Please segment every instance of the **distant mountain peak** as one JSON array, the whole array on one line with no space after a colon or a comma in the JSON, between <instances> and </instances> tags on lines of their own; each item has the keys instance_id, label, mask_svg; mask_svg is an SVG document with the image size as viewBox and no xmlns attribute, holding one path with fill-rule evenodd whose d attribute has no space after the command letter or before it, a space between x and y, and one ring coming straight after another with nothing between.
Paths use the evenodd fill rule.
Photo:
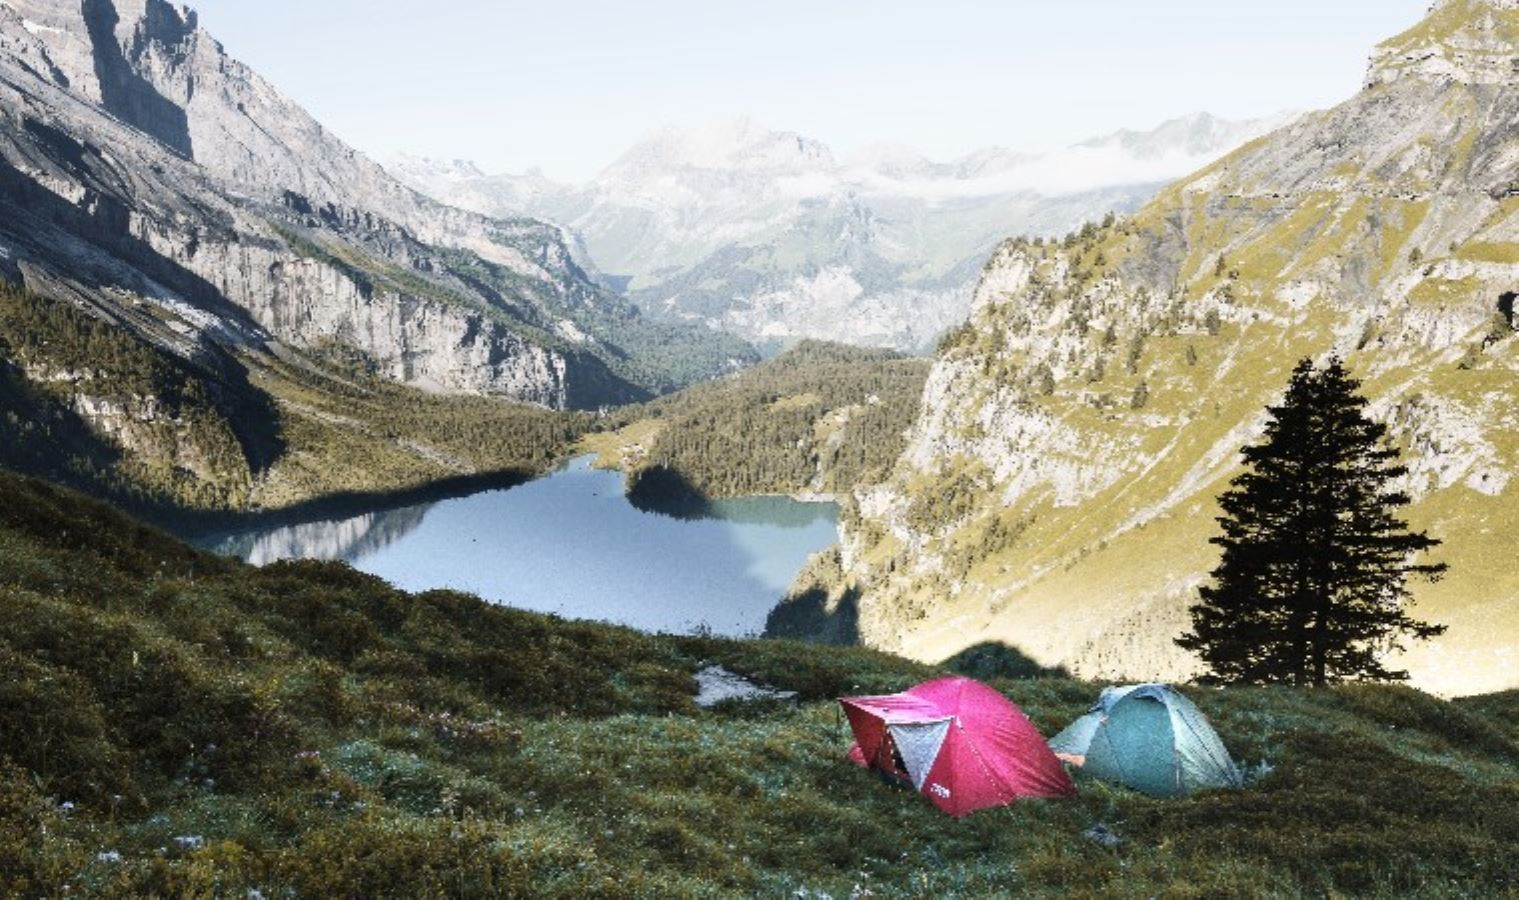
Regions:
<instances>
[{"instance_id":1,"label":"distant mountain peak","mask_svg":"<svg viewBox=\"0 0 1519 900\"><path fill-rule=\"evenodd\" d=\"M916 150L904 144L888 142L877 142L858 148L847 157L845 164L851 168L864 169L895 177L921 174L932 170L935 164Z\"/></svg>"},{"instance_id":2,"label":"distant mountain peak","mask_svg":"<svg viewBox=\"0 0 1519 900\"><path fill-rule=\"evenodd\" d=\"M470 160L461 159L447 160L409 154L401 153L395 155L387 166L405 172L424 174L428 177L452 181L463 181L488 177L478 164Z\"/></svg>"},{"instance_id":3,"label":"distant mountain peak","mask_svg":"<svg viewBox=\"0 0 1519 900\"><path fill-rule=\"evenodd\" d=\"M532 173L471 177L472 165L412 159L392 160L389 170L411 185L453 205L495 215L525 215L561 223L580 240L573 245L583 269L604 273L601 282L627 294L657 318L703 322L770 345L801 336L919 349L965 316L976 280L990 250L1010 234L1058 235L1111 212L1131 210L1170 180L1197 169L1281 123L1282 117L1233 123L1202 112L1167 123L1156 130L1123 132L1041 156L992 146L950 161L934 159L909 146L889 142L863 146L837 162L827 147L796 132L775 130L746 118L722 120L695 128L665 128L634 146L588 184L560 185Z\"/></svg>"},{"instance_id":4,"label":"distant mountain peak","mask_svg":"<svg viewBox=\"0 0 1519 900\"><path fill-rule=\"evenodd\" d=\"M637 144L600 176L619 176L638 171L690 169L771 172L798 172L830 168L834 165L832 154L822 143L794 132L771 130L747 117L712 121L696 127L668 127Z\"/></svg>"},{"instance_id":5,"label":"distant mountain peak","mask_svg":"<svg viewBox=\"0 0 1519 900\"><path fill-rule=\"evenodd\" d=\"M1198 112L1165 121L1155 128L1143 131L1124 129L1080 144L1074 149L1117 149L1138 160L1153 160L1168 157L1194 158L1198 160L1219 154L1222 149L1232 148L1286 124L1300 115L1294 111L1285 111L1261 118L1245 120L1224 120L1208 112Z\"/></svg>"}]
</instances>

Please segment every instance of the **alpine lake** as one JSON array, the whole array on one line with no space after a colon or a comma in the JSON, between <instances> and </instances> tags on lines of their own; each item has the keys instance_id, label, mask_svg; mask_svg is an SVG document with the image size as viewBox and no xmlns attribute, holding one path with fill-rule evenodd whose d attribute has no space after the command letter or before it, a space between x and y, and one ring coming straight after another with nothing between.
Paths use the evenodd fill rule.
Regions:
<instances>
[{"instance_id":1,"label":"alpine lake","mask_svg":"<svg viewBox=\"0 0 1519 900\"><path fill-rule=\"evenodd\" d=\"M756 636L811 555L837 542L838 507L833 502L806 502L776 495L709 501L667 509L635 504L625 495L622 473L594 468L590 456L574 459L551 474L514 486L479 490L459 496L410 496L404 504L375 502L370 508L329 513L314 509L297 518L252 520L213 532L187 535L195 545L259 565L290 559L341 560L408 591L448 589L472 593L494 603L571 618L601 620L650 632L701 633L735 637Z\"/></svg>"}]
</instances>

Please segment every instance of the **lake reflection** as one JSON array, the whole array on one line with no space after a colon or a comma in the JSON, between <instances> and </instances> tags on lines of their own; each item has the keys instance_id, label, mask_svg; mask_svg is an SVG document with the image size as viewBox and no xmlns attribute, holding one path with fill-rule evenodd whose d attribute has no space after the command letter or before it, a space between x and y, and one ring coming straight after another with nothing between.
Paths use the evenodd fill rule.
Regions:
<instances>
[{"instance_id":1,"label":"lake reflection","mask_svg":"<svg viewBox=\"0 0 1519 900\"><path fill-rule=\"evenodd\" d=\"M779 601L809 556L835 542L837 510L833 503L804 503L781 497L760 497L704 503L699 515L672 516L634 507L623 494L621 474L593 469L587 456L546 477L518 487L331 520L263 528L202 540L200 544L260 565L289 558L341 559L408 590L457 589L512 606L571 617L606 620L647 630L684 632L703 626L725 636L759 634L770 609Z\"/></svg>"},{"instance_id":2,"label":"lake reflection","mask_svg":"<svg viewBox=\"0 0 1519 900\"><path fill-rule=\"evenodd\" d=\"M238 557L257 566L287 559L347 560L352 562L381 551L420 526L432 503L361 514L346 519L310 522L276 527L263 531L244 532L221 538L207 544L217 552Z\"/></svg>"}]
</instances>

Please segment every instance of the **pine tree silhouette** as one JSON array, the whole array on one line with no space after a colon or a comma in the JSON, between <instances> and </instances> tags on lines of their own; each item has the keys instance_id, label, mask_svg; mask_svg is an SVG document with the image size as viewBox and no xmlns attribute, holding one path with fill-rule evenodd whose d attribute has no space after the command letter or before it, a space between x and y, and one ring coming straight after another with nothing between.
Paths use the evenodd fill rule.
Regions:
<instances>
[{"instance_id":1,"label":"pine tree silhouette","mask_svg":"<svg viewBox=\"0 0 1519 900\"><path fill-rule=\"evenodd\" d=\"M1385 669L1381 655L1400 648L1403 636L1426 641L1446 628L1417 621L1406 614L1411 575L1438 581L1447 565L1414 563L1416 555L1441 544L1426 534L1411 532L1397 512L1411 500L1392 483L1408 471L1385 444L1386 428L1365 416L1367 402L1338 358L1320 369L1306 359L1296 367L1282 405L1270 408L1264 442L1242 451L1247 467L1220 499L1222 535L1211 539L1224 550L1211 584L1201 589L1201 602L1191 608L1193 630L1175 643L1199 654L1210 669L1212 682L1317 685L1349 680L1405 681L1409 673Z\"/></svg>"}]
</instances>

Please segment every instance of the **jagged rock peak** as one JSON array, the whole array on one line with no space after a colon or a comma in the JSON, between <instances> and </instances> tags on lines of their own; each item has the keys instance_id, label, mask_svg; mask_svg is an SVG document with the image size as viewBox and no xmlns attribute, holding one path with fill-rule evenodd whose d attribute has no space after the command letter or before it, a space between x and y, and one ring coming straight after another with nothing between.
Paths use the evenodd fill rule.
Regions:
<instances>
[{"instance_id":1,"label":"jagged rock peak","mask_svg":"<svg viewBox=\"0 0 1519 900\"><path fill-rule=\"evenodd\" d=\"M1407 78L1467 84L1510 85L1519 84L1519 0L1440 0L1418 25L1378 46L1373 52L1366 84L1368 89Z\"/></svg>"}]
</instances>

